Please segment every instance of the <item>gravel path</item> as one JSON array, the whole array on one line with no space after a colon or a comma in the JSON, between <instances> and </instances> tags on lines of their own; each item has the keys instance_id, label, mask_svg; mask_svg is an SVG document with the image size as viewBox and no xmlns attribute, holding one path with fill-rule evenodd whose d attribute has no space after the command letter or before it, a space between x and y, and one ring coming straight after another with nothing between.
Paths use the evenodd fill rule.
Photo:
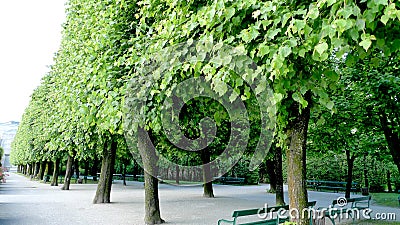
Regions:
<instances>
[{"instance_id":1,"label":"gravel path","mask_svg":"<svg viewBox=\"0 0 400 225\"><path fill-rule=\"evenodd\" d=\"M48 184L43 184L36 181L31 181L23 176L12 173L5 183L0 184L0 225L20 225L25 224L34 225L38 224L71 225L86 225L90 224L97 225L103 225L143 224L144 210L144 195L143 182L128 182L128 186L123 186L121 181L114 181L111 198L112 204L91 204L96 190L96 184L72 184L70 191L63 191L58 187L52 187ZM206 199L202 197L202 188L198 186L186 187L177 187L172 185L160 184L160 203L162 218L166 220L168 224L216 224L219 218L230 218L232 211L236 209L244 209L261 207L265 204L274 205L274 195L265 192L269 185L264 184L256 186L244 186L214 185L214 191L216 198ZM343 196L343 193L333 193L309 191L309 200L317 200L317 207L327 207L333 199ZM400 209L372 205L373 213L396 213L396 219L400 221ZM287 193L285 195L287 203Z\"/></svg>"}]
</instances>

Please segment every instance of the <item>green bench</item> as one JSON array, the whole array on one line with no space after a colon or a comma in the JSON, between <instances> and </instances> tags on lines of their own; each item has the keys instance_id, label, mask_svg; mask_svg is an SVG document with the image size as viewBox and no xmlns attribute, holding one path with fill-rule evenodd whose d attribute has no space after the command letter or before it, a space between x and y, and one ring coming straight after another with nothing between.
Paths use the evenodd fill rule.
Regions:
<instances>
[{"instance_id":1,"label":"green bench","mask_svg":"<svg viewBox=\"0 0 400 225\"><path fill-rule=\"evenodd\" d=\"M331 190L337 193L340 191L345 191L347 182L332 181L312 180L307 180L307 187L312 188L317 191L326 190ZM351 192L356 193L360 191L360 189L357 182L352 182Z\"/></svg>"},{"instance_id":2,"label":"green bench","mask_svg":"<svg viewBox=\"0 0 400 225\"><path fill-rule=\"evenodd\" d=\"M318 212L324 210L324 214L325 218L327 218L331 221L333 225L335 225L335 219L339 217L339 222L342 217L343 214L347 214L346 218L351 217L354 223L355 218L360 216L360 211L365 210L370 208L370 206L371 196L367 196L363 197L351 198L346 198L346 200L347 204L343 205L344 204L337 199L332 201L331 209L327 208L318 208Z\"/></svg>"},{"instance_id":3,"label":"green bench","mask_svg":"<svg viewBox=\"0 0 400 225\"><path fill-rule=\"evenodd\" d=\"M244 184L245 182L245 178L235 177L219 177L215 179L216 181L221 183L224 184Z\"/></svg>"},{"instance_id":4,"label":"green bench","mask_svg":"<svg viewBox=\"0 0 400 225\"><path fill-rule=\"evenodd\" d=\"M273 214L283 210L288 213L289 209L289 205L284 205L282 206L274 206L265 208L258 208L241 210L237 210L233 211L232 216L233 220L222 219L218 220L218 225L225 223L236 225L273 225L277 225L289 221L289 216L281 217ZM246 221L241 223L237 220L240 218L249 217L251 216L257 216L255 221ZM308 207L313 208L317 201L313 201L308 203ZM310 225L312 224L312 218L310 215ZM264 219L262 215L266 215L270 214Z\"/></svg>"}]
</instances>

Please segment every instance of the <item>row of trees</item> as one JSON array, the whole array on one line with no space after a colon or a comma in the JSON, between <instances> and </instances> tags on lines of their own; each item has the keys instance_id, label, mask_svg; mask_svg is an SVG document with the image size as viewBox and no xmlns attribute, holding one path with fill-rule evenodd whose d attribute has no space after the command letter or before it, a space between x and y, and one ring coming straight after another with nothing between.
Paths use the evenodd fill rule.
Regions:
<instances>
[{"instance_id":1,"label":"row of trees","mask_svg":"<svg viewBox=\"0 0 400 225\"><path fill-rule=\"evenodd\" d=\"M348 0L286 1L227 0L211 1L153 1L113 0L90 2L79 0L69 0L67 4L67 18L63 28L63 38L50 72L43 78L42 83L33 93L31 102L24 114L13 145L12 160L17 166L53 160L55 167L60 159L67 158L66 174L63 189L68 189L73 161L92 160L98 156L101 160L101 174L94 203L110 202L111 181L116 157L123 159L129 154L128 145L145 170L145 223L150 224L162 223L159 207L157 178L151 175L158 174L159 153L169 160L185 166L203 165L204 195L212 198L212 166L208 166L228 144L230 133L251 137L244 155L256 159L250 163L264 160L254 148L268 149L273 139L268 135L274 131L274 161L279 175L281 153L285 153L290 207L301 210L307 206L306 173L306 146L323 151L330 149L345 150L350 169L354 158L366 151L387 149L400 170L398 76L400 7L399 3L383 0L356 1ZM220 101L200 96L183 102L187 97L182 94L176 105L164 106L165 101L180 83L191 78L200 78L210 83L209 88L198 87L204 91L214 91L220 96L227 96L230 102L243 101L248 113L250 130L242 131L241 126L246 123L240 116L242 112L235 107L232 116ZM216 133L212 143L198 152L184 152L164 131L163 117L166 113L179 120L179 127L188 139L199 139L208 144L208 134L197 125L205 125L205 116L216 120ZM199 47L203 60L171 63L161 76L157 71L148 71L149 66L158 59L163 49L183 42L194 48ZM231 45L237 55L224 54L223 45ZM174 48L175 52L187 57L187 49ZM307 224L307 218L296 218L297 224ZM376 134L382 131L387 143L381 145L383 137ZM178 107L184 112L177 116L173 113ZM254 63L248 65L245 56L249 56ZM309 126L312 138L307 142ZM124 105L129 106L125 117ZM125 130L122 119L127 118ZM261 95L269 97L259 101Z\"/></svg>"}]
</instances>

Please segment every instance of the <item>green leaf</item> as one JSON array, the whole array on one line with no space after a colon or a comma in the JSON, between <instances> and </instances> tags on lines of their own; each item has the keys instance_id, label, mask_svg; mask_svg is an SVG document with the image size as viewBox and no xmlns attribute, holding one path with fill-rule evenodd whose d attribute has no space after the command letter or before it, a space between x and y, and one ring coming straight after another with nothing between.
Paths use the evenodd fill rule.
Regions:
<instances>
[{"instance_id":1,"label":"green leaf","mask_svg":"<svg viewBox=\"0 0 400 225\"><path fill-rule=\"evenodd\" d=\"M390 16L386 14L382 16L380 21L384 24L386 25L390 18Z\"/></svg>"},{"instance_id":2,"label":"green leaf","mask_svg":"<svg viewBox=\"0 0 400 225\"><path fill-rule=\"evenodd\" d=\"M292 94L292 97L294 101L299 102L300 102L300 97L299 93L296 92Z\"/></svg>"},{"instance_id":3,"label":"green leaf","mask_svg":"<svg viewBox=\"0 0 400 225\"><path fill-rule=\"evenodd\" d=\"M327 5L328 7L332 5L338 1L336 0L327 0Z\"/></svg>"},{"instance_id":4,"label":"green leaf","mask_svg":"<svg viewBox=\"0 0 400 225\"><path fill-rule=\"evenodd\" d=\"M370 47L372 43L373 42L369 39L365 39L358 44L363 47L365 50L365 51L369 51L368 50Z\"/></svg>"},{"instance_id":5,"label":"green leaf","mask_svg":"<svg viewBox=\"0 0 400 225\"><path fill-rule=\"evenodd\" d=\"M388 1L386 0L373 0L373 2L377 5L388 5Z\"/></svg>"},{"instance_id":6,"label":"green leaf","mask_svg":"<svg viewBox=\"0 0 400 225\"><path fill-rule=\"evenodd\" d=\"M326 107L330 110L332 110L334 106L334 102L333 101L329 101L326 105Z\"/></svg>"},{"instance_id":7,"label":"green leaf","mask_svg":"<svg viewBox=\"0 0 400 225\"><path fill-rule=\"evenodd\" d=\"M257 55L258 57L262 57L269 53L270 51L270 50L269 46L266 46L265 43L261 43L263 44L260 44L259 49Z\"/></svg>"},{"instance_id":8,"label":"green leaf","mask_svg":"<svg viewBox=\"0 0 400 225\"><path fill-rule=\"evenodd\" d=\"M280 48L279 51L279 55L283 57L284 58L285 58L290 55L292 51L290 47L286 46L284 46Z\"/></svg>"},{"instance_id":9,"label":"green leaf","mask_svg":"<svg viewBox=\"0 0 400 225\"><path fill-rule=\"evenodd\" d=\"M313 9L312 7L308 13L308 17L310 17L312 19L317 19L319 15L319 11L317 7L313 7Z\"/></svg>"},{"instance_id":10,"label":"green leaf","mask_svg":"<svg viewBox=\"0 0 400 225\"><path fill-rule=\"evenodd\" d=\"M328 49L328 44L326 42L322 42L324 43L321 43L315 46L315 50L321 55Z\"/></svg>"}]
</instances>

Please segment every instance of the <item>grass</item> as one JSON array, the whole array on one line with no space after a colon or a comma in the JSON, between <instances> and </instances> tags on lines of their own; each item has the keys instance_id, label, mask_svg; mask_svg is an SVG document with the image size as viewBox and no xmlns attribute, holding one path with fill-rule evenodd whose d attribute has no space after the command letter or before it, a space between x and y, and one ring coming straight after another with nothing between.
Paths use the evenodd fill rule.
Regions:
<instances>
[{"instance_id":1,"label":"grass","mask_svg":"<svg viewBox=\"0 0 400 225\"><path fill-rule=\"evenodd\" d=\"M391 207L398 208L399 208L399 202L398 200L399 194L395 193L370 193L370 194L372 197L373 202L378 205Z\"/></svg>"}]
</instances>

